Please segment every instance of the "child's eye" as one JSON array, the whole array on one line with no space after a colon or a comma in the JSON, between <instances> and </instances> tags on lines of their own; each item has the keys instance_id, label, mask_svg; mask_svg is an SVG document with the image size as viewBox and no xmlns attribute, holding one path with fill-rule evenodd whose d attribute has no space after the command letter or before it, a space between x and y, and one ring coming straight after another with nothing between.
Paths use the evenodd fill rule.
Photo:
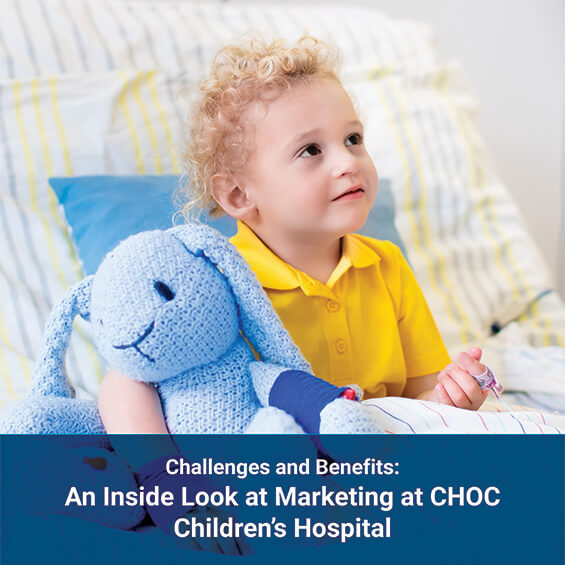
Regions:
<instances>
[{"instance_id":1,"label":"child's eye","mask_svg":"<svg viewBox=\"0 0 565 565\"><path fill-rule=\"evenodd\" d=\"M347 137L345 142L346 146L353 145L357 145L362 143L363 142L363 138L361 134L357 133L350 135Z\"/></svg>"},{"instance_id":2,"label":"child's eye","mask_svg":"<svg viewBox=\"0 0 565 565\"><path fill-rule=\"evenodd\" d=\"M316 145L312 144L310 144L304 149L302 151L299 156L300 157L309 157L317 155L321 153L321 151Z\"/></svg>"}]
</instances>

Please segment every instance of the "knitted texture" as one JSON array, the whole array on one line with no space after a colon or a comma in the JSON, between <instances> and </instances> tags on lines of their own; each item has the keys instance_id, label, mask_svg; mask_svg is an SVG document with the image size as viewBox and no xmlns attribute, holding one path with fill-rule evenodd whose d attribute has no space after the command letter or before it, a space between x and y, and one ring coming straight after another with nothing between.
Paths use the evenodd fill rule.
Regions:
<instances>
[{"instance_id":1,"label":"knitted texture","mask_svg":"<svg viewBox=\"0 0 565 565\"><path fill-rule=\"evenodd\" d=\"M310 367L284 327L251 269L247 263L228 240L207 226L195 225L188 229L184 225L171 230L184 244L188 250L195 254L204 253L208 260L218 267L229 282L237 303L241 330L257 352L262 360L268 362L300 370L311 371Z\"/></svg>"},{"instance_id":2,"label":"knitted texture","mask_svg":"<svg viewBox=\"0 0 565 565\"><path fill-rule=\"evenodd\" d=\"M334 434L353 433L364 434L380 433L380 430L374 420L370 415L369 408L365 407L362 403L341 398L337 398L325 406L320 413L320 434Z\"/></svg>"},{"instance_id":3,"label":"knitted texture","mask_svg":"<svg viewBox=\"0 0 565 565\"><path fill-rule=\"evenodd\" d=\"M78 314L92 323L96 344L110 365L134 379L155 384L161 397L166 422L172 433L243 433L268 399L268 392L279 374L288 369L310 371L309 366L283 326L261 286L245 261L230 242L210 227L197 224L137 234L125 240L106 256L96 274L71 287L50 315L28 398L0 422L0 430L19 431L33 430L37 433L100 433L103 428L94 402L72 400L74 392L66 376L64 357L72 329L73 318ZM275 430L297 430L293 418L281 411L269 411ZM350 411L361 413L360 407L347 406L344 422L351 422ZM243 336L249 341L262 360L258 364ZM258 421L264 422L267 433L269 417L255 419L254 432ZM347 433L358 431L352 426L338 430ZM359 431L366 431L368 425L364 422Z\"/></svg>"},{"instance_id":4,"label":"knitted texture","mask_svg":"<svg viewBox=\"0 0 565 565\"><path fill-rule=\"evenodd\" d=\"M104 429L94 401L74 400L74 391L66 375L64 360L75 315L92 322L96 344L110 365L135 379L155 383L161 396L165 417L170 430L175 433L242 433L261 407L253 386L249 366L254 357L242 334L251 342L261 357L281 366L280 371L289 368L308 370L308 365L282 325L260 285L239 253L222 235L207 226L189 225L162 231L144 232L128 238L107 255L96 273L71 287L53 310L49 319L27 399L15 405L3 415L0 430L9 433L103 433ZM281 413L273 413L275 429L296 429L294 420L281 425Z\"/></svg>"},{"instance_id":5,"label":"knitted texture","mask_svg":"<svg viewBox=\"0 0 565 565\"><path fill-rule=\"evenodd\" d=\"M92 289L91 312L97 343L108 362L130 377L148 382L157 382L176 376L193 367L204 366L215 361L230 349L238 336L239 328L236 304L227 281L213 264L201 257L188 253L182 243L169 232L142 232L126 240L105 258L96 274Z\"/></svg>"},{"instance_id":6,"label":"knitted texture","mask_svg":"<svg viewBox=\"0 0 565 565\"><path fill-rule=\"evenodd\" d=\"M64 367L64 360L72 329L73 320L76 315L82 315L85 319L89 319L88 306L90 299L90 293L93 277L90 276L69 288L62 299L55 307L51 313L45 329L44 336L35 367L32 385L28 393L28 397L41 396L52 396L75 397L74 389L67 379Z\"/></svg>"},{"instance_id":7,"label":"knitted texture","mask_svg":"<svg viewBox=\"0 0 565 565\"><path fill-rule=\"evenodd\" d=\"M35 396L10 405L2 415L0 422L0 433L11 434L68 434L72 435L97 434L105 434L105 429L99 415L96 402L91 400L58 397L54 396ZM109 442L104 435L98 442L103 445L110 446Z\"/></svg>"}]
</instances>

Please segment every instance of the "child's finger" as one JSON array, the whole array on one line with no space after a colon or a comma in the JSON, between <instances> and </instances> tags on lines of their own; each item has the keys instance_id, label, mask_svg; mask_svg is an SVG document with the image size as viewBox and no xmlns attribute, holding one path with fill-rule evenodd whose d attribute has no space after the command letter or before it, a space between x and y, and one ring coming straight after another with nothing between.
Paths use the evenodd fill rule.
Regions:
<instances>
[{"instance_id":1,"label":"child's finger","mask_svg":"<svg viewBox=\"0 0 565 565\"><path fill-rule=\"evenodd\" d=\"M440 376L440 382L449 396L454 406L469 409L472 405L471 401L457 381L461 379L461 375L465 376L465 373L458 367L453 367L449 373Z\"/></svg>"},{"instance_id":2,"label":"child's finger","mask_svg":"<svg viewBox=\"0 0 565 565\"><path fill-rule=\"evenodd\" d=\"M472 357L478 361L480 361L482 354L482 350L478 347L473 347L469 349L468 354Z\"/></svg>"},{"instance_id":3,"label":"child's finger","mask_svg":"<svg viewBox=\"0 0 565 565\"><path fill-rule=\"evenodd\" d=\"M451 406L455 406L453 402L447 393L444 387L440 382L435 386L434 391L435 397L437 401L442 404L450 405Z\"/></svg>"},{"instance_id":4,"label":"child's finger","mask_svg":"<svg viewBox=\"0 0 565 565\"><path fill-rule=\"evenodd\" d=\"M476 380L466 371L459 367L455 367L450 373L450 377L456 382L463 391L468 399L472 407L482 404L483 398L482 390Z\"/></svg>"},{"instance_id":5,"label":"child's finger","mask_svg":"<svg viewBox=\"0 0 565 565\"><path fill-rule=\"evenodd\" d=\"M479 375L483 373L485 369L485 366L477 360L467 353L462 352L458 354L457 358L462 368L467 371L471 375Z\"/></svg>"}]
</instances>

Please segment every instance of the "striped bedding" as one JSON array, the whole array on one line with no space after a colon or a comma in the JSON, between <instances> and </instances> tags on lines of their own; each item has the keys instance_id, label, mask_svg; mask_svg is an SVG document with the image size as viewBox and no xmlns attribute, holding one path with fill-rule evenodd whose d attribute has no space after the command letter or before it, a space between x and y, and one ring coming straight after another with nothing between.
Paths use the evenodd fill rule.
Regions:
<instances>
[{"instance_id":1,"label":"striped bedding","mask_svg":"<svg viewBox=\"0 0 565 565\"><path fill-rule=\"evenodd\" d=\"M430 29L423 24L393 20L367 7L324 6L323 10L296 5L90 0L4 0L0 22L0 401L2 406L24 395L49 311L67 287L84 275L61 211L47 181L48 177L93 174L179 173L187 95L206 70L209 59L227 41L247 31L257 30L293 39L306 31L339 46L343 53L342 77L357 103L366 126L366 141L381 176L391 179L397 210L397 225L407 247L410 260L451 353L470 343L489 346L488 330L500 308L513 302L523 305L518 322L526 345L538 347L565 346L565 308L556 293L541 294L552 287L546 269L490 159L475 123L477 104L457 64L439 65ZM67 370L82 396L95 395L105 367L92 345L88 324L78 323L69 349ZM544 384L522 381L519 390L544 392Z\"/></svg>"},{"instance_id":2,"label":"striped bedding","mask_svg":"<svg viewBox=\"0 0 565 565\"><path fill-rule=\"evenodd\" d=\"M426 401L396 397L388 397L363 401L365 405L374 419L378 422L385 433L396 434L561 434L565 432L565 415L555 413L545 413L539 410L520 408L514 405L510 411L497 400L487 400L480 411L470 411Z\"/></svg>"}]
</instances>

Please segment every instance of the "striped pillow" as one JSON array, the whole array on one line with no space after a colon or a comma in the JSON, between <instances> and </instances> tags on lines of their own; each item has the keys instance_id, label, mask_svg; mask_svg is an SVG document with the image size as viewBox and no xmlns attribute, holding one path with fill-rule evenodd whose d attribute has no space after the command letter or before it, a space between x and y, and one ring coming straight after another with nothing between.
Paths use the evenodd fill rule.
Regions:
<instances>
[{"instance_id":1,"label":"striped pillow","mask_svg":"<svg viewBox=\"0 0 565 565\"><path fill-rule=\"evenodd\" d=\"M94 75L69 75L0 81L0 153L4 161L0 171L0 255L3 259L0 274L0 402L4 403L22 396L28 384L33 363L50 310L66 289L84 275L54 193L49 188L48 177L97 174L103 172L115 174L140 173L179 173L179 162L176 147L182 122L173 95L172 84L178 77L159 75L155 72L124 71ZM94 394L105 369L90 341L88 324L78 322L68 354L68 369L72 380L82 392Z\"/></svg>"}]
</instances>

